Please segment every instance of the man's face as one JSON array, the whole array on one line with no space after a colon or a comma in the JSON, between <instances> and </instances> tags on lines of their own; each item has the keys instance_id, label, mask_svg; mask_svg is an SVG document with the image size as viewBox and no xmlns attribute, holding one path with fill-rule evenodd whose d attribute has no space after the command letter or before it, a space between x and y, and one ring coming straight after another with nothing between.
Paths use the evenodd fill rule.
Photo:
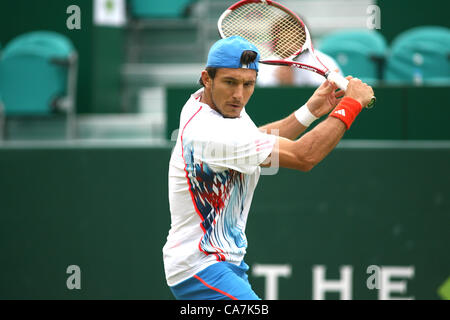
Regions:
<instances>
[{"instance_id":1,"label":"man's face","mask_svg":"<svg viewBox=\"0 0 450 320\"><path fill-rule=\"evenodd\" d=\"M254 91L256 81L257 73L254 69L237 69L219 68L217 71L214 79L210 79L205 84L205 90L210 99L208 104L217 111L227 118L234 118L239 117L242 110L249 100Z\"/></svg>"}]
</instances>

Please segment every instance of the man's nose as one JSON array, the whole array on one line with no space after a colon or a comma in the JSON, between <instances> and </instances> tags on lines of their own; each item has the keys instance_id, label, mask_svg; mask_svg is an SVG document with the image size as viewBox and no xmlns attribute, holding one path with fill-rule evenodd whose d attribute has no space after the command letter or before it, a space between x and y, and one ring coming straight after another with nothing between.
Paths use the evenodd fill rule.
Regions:
<instances>
[{"instance_id":1,"label":"man's nose","mask_svg":"<svg viewBox=\"0 0 450 320\"><path fill-rule=\"evenodd\" d=\"M241 102L243 98L243 95L244 89L242 84L240 84L236 86L234 91L233 92L233 98L238 101Z\"/></svg>"}]
</instances>

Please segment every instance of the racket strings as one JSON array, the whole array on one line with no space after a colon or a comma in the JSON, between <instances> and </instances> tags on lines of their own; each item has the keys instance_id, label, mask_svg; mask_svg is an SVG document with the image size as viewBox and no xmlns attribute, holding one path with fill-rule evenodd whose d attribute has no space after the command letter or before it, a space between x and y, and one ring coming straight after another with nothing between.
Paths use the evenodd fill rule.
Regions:
<instances>
[{"instance_id":1,"label":"racket strings","mask_svg":"<svg viewBox=\"0 0 450 320\"><path fill-rule=\"evenodd\" d=\"M227 37L237 35L246 39L255 45L260 52L261 60L270 59L285 59L292 56L300 50L306 41L306 34L303 26L297 19L287 12L277 7L263 3L249 3L239 7L232 11L222 20L221 27L223 34Z\"/></svg>"}]
</instances>

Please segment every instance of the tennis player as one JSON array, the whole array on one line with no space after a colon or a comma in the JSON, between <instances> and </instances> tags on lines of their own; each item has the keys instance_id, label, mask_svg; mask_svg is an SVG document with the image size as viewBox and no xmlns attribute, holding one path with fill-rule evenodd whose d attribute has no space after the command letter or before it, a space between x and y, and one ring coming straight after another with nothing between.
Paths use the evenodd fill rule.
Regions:
<instances>
[{"instance_id":1,"label":"tennis player","mask_svg":"<svg viewBox=\"0 0 450 320\"><path fill-rule=\"evenodd\" d=\"M308 172L327 155L337 144L363 107L369 103L373 94L372 88L357 79L351 79L344 97L342 91L335 92L338 87L326 81L316 90L306 104L286 118L259 128L253 122L245 111L245 106L253 94L257 77L259 56L257 48L241 37L235 36L217 41L210 49L206 69L201 74L200 82L203 87L192 95L181 111L178 138L169 163L169 199L171 215L171 227L163 252L166 280L176 299L238 299L251 300L259 298L252 289L247 276L248 266L244 261L247 244L245 229L253 194L260 175L261 166L270 166L278 161L280 166ZM296 139L312 122L329 113L328 117L309 132ZM270 134L274 129L279 131L279 136Z\"/></svg>"}]
</instances>

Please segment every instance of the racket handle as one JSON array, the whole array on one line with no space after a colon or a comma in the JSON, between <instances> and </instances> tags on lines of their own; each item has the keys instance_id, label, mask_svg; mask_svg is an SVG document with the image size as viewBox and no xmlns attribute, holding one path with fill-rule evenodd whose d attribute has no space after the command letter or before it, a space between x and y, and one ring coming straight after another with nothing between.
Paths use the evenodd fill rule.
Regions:
<instances>
[{"instance_id":1,"label":"racket handle","mask_svg":"<svg viewBox=\"0 0 450 320\"><path fill-rule=\"evenodd\" d=\"M345 78L339 74L335 72L330 71L330 72L326 74L327 79L332 82L336 84L339 88L345 91L346 91L349 83L349 81Z\"/></svg>"},{"instance_id":2,"label":"racket handle","mask_svg":"<svg viewBox=\"0 0 450 320\"><path fill-rule=\"evenodd\" d=\"M334 83L341 89L345 91L346 91L349 83L349 81L338 73L330 71L330 72L326 74L326 78L330 81ZM376 101L376 97L374 95L371 100L367 106L365 107L369 109L373 107Z\"/></svg>"}]
</instances>

